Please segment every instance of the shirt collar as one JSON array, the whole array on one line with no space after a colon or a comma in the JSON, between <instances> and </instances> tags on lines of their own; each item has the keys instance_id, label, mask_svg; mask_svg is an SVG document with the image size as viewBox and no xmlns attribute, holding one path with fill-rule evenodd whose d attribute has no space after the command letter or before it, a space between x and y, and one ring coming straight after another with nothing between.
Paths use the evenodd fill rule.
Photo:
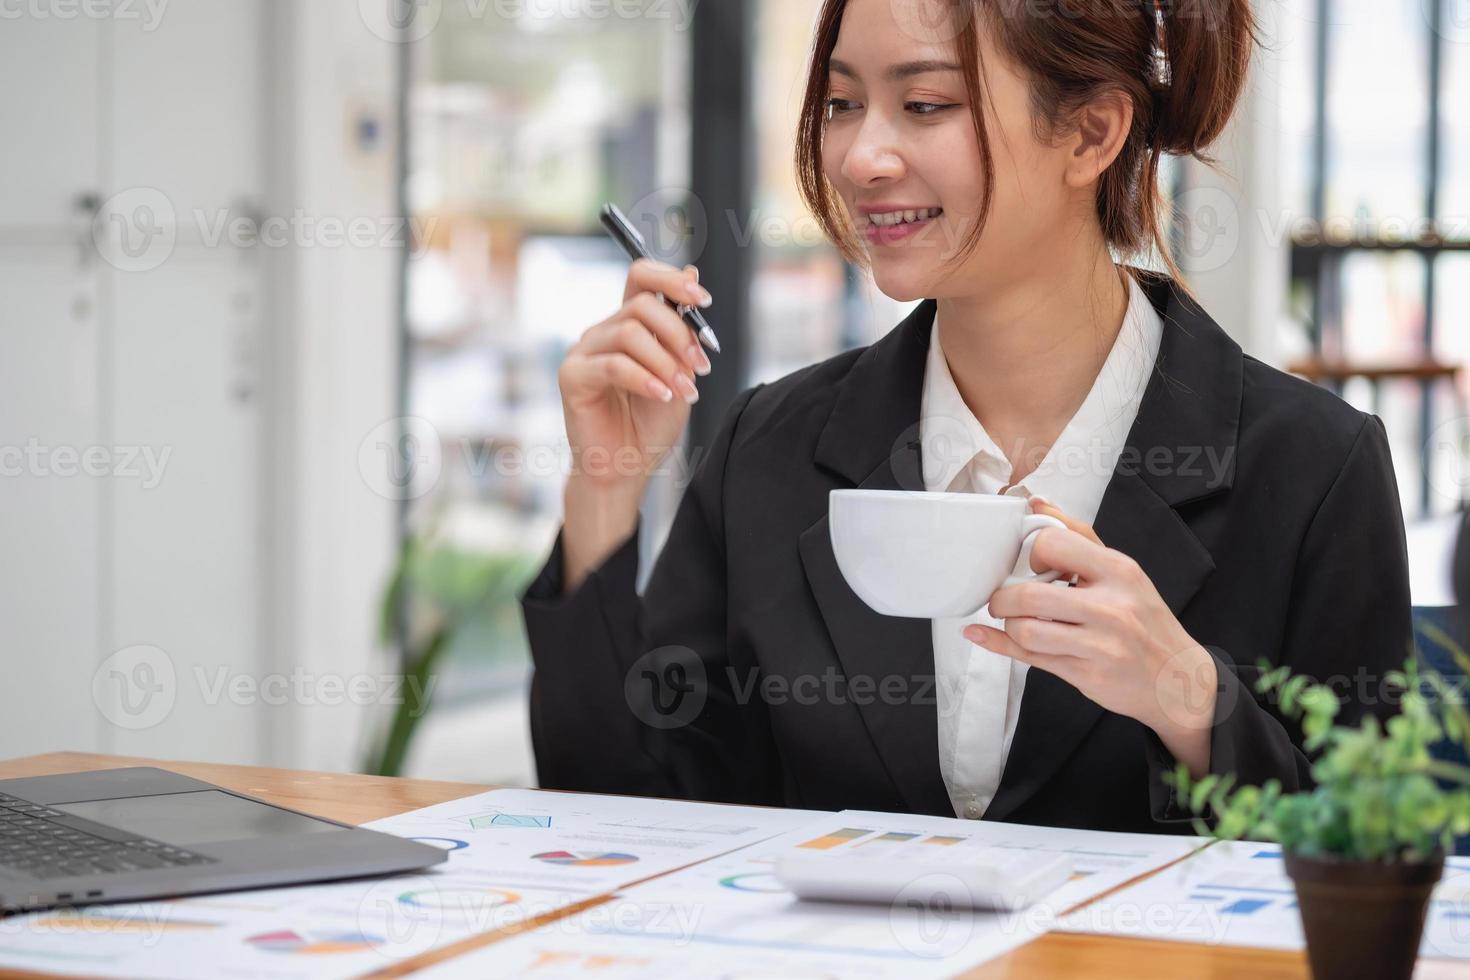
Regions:
<instances>
[{"instance_id":1,"label":"shirt collar","mask_svg":"<svg viewBox=\"0 0 1470 980\"><path fill-rule=\"evenodd\" d=\"M1106 487L1133 422L1159 350L1163 329L1162 321L1138 282L1129 274L1129 301L1120 332L1086 398L1036 469L1018 485L1029 495L1043 495L1067 513L1082 515L1095 509L1101 494L1097 487ZM961 398L939 343L937 312L932 326L924 380L920 424L921 452L925 489L944 492L973 461L974 482L997 489L1008 481L1013 467ZM961 481L956 490L974 489L969 481Z\"/></svg>"}]
</instances>

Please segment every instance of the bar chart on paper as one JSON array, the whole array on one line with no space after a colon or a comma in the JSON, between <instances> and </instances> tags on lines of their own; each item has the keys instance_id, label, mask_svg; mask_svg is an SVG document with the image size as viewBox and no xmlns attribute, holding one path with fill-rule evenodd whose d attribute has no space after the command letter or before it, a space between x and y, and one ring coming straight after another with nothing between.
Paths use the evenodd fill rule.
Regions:
<instances>
[{"instance_id":1,"label":"bar chart on paper","mask_svg":"<svg viewBox=\"0 0 1470 980\"><path fill-rule=\"evenodd\" d=\"M848 811L836 814L811 814L807 823L779 837L631 886L609 905L584 911L553 926L528 932L426 972L426 979L519 977L534 967L536 976L638 980L673 975L768 976L920 979L951 976L1021 945L1044 930L1053 913L1002 914L910 904L887 907L799 900L776 879L775 868L783 856L795 854L836 861L907 860L907 856L936 855L947 861L988 853L1068 854L1081 876L1059 888L1058 908L1065 908L1188 854L1203 842L1196 838L1177 838L985 824L942 818Z\"/></svg>"},{"instance_id":2,"label":"bar chart on paper","mask_svg":"<svg viewBox=\"0 0 1470 980\"><path fill-rule=\"evenodd\" d=\"M937 861L949 863L971 861L1001 864L1053 855L1066 855L1074 867L1072 881L1080 881L1105 872L1125 870L1150 861L1157 853L1157 840L1140 835L1107 834L1089 837L996 823L974 825L974 830L960 834L947 826L956 822L945 818L907 818L911 825L898 829L893 826L906 818L892 814L874 814L871 821L859 821L829 830L795 845L797 850L823 852L859 860L910 861L918 865ZM925 829L917 822L931 819L945 821L945 830ZM1192 838L1180 838L1196 842L1181 854L1202 842ZM844 815L850 818L863 815L851 812Z\"/></svg>"},{"instance_id":3,"label":"bar chart on paper","mask_svg":"<svg viewBox=\"0 0 1470 980\"><path fill-rule=\"evenodd\" d=\"M1215 844L1155 876L1109 896L1065 918L1060 927L1069 931L1285 950L1306 948L1294 886L1286 873L1279 845L1253 842L1224 842ZM1470 959L1470 858L1450 857L1429 906L1419 955L1429 958Z\"/></svg>"}]
</instances>

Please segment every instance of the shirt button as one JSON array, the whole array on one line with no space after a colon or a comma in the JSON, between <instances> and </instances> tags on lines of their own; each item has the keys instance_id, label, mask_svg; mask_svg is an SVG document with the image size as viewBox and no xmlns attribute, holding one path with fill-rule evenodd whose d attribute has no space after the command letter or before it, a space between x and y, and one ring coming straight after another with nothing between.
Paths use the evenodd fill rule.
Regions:
<instances>
[{"instance_id":1,"label":"shirt button","mask_svg":"<svg viewBox=\"0 0 1470 980\"><path fill-rule=\"evenodd\" d=\"M973 800L966 804L964 812L966 817L970 819L979 819L982 814L982 810L978 803Z\"/></svg>"}]
</instances>

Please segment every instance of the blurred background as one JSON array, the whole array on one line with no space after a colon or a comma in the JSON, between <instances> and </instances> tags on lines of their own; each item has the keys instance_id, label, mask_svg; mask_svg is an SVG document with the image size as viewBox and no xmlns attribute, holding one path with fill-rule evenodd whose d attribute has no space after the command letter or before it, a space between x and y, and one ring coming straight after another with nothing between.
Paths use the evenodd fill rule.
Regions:
<instances>
[{"instance_id":1,"label":"blurred background","mask_svg":"<svg viewBox=\"0 0 1470 980\"><path fill-rule=\"evenodd\" d=\"M789 160L816 0L20 0L0 6L0 490L5 683L0 685L0 743L7 757L60 749L533 784L525 708L528 657L516 599L554 538L567 462L555 374L567 346L619 304L626 261L596 225L601 203L619 202L662 259L698 263L716 302L708 314L724 345L690 424L690 445L706 446L728 401L743 388L882 336L905 312L839 258L798 201ZM1264 0L1257 5L1267 38L1233 128L1216 150L1221 170L1169 161L1173 253L1215 319L1255 357L1310 378L1385 420L1393 443L1420 605L1448 605L1452 521L1470 492L1470 3L1463 0ZM656 553L686 476L676 455L645 501L643 556Z\"/></svg>"}]
</instances>

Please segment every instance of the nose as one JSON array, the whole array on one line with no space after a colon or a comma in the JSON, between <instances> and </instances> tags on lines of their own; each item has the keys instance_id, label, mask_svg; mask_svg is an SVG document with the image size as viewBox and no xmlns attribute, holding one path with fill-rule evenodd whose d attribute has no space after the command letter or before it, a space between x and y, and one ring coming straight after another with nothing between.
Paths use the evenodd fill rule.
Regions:
<instances>
[{"instance_id":1,"label":"nose","mask_svg":"<svg viewBox=\"0 0 1470 980\"><path fill-rule=\"evenodd\" d=\"M896 180L904 176L905 166L893 128L881 114L869 111L865 116L858 131L843 158L841 172L844 178L856 186L868 186L886 180Z\"/></svg>"}]
</instances>

